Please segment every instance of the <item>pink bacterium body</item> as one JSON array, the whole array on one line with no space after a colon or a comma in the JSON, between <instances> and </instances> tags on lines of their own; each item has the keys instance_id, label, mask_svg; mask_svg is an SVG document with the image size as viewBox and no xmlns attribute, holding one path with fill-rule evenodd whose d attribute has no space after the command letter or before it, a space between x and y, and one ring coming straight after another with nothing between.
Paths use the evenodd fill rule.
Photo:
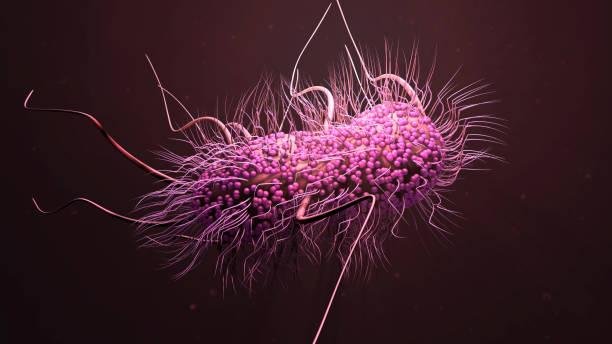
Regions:
<instances>
[{"instance_id":1,"label":"pink bacterium body","mask_svg":"<svg viewBox=\"0 0 612 344\"><path fill-rule=\"evenodd\" d=\"M164 171L152 167L132 155L111 137L95 117L80 111L30 107L31 91L23 105L30 110L62 112L86 117L93 122L116 149L133 163L168 183L160 189L143 196L136 207L143 216L134 218L118 214L88 199L76 198L55 212L77 201L84 201L114 216L138 224L144 246L157 247L169 253L169 265L178 266L179 277L191 270L210 249L218 248L217 268L226 283L240 283L249 288L259 275L266 274L283 253L289 250L318 262L321 256L320 241L331 237L330 253L337 255L342 262L342 269L313 341L317 341L341 281L348 269L357 272L366 264L385 260L382 244L390 236L399 237L395 229L411 209L442 235L446 231L438 221L453 212L442 205L443 193L456 179L461 170L474 169L471 165L481 159L502 160L480 146L500 142L495 136L503 126L498 118L485 115L466 116L465 112L477 105L488 103L473 100L487 94L486 85L475 83L463 88L453 88L450 81L435 97L430 88L433 67L427 75L423 87L419 88L419 64L415 48L403 73L399 71L399 55L386 48L383 63L374 57L364 57L357 47L339 3L337 5L358 59L356 63L345 45L347 56L331 73L328 87L300 83L297 64L330 9L330 5L299 55L290 81L284 84L289 93L274 93L267 78L245 96L235 109L233 121L225 123L213 116L195 116L170 92L163 87L154 68L171 130L183 133L193 153L185 156L166 151L159 154L174 167ZM176 129L168 113L167 97L178 102L192 121ZM53 213L42 210L33 198L36 208L42 213Z\"/></svg>"}]
</instances>

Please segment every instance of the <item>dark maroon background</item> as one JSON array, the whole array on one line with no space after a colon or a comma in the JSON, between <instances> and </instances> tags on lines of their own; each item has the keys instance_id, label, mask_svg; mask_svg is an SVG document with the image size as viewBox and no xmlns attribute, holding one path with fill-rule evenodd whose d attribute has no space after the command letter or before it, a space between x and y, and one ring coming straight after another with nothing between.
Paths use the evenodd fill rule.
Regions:
<instances>
[{"instance_id":1,"label":"dark maroon background","mask_svg":"<svg viewBox=\"0 0 612 344\"><path fill-rule=\"evenodd\" d=\"M123 1L73 1L26 3L3 8L3 77L9 89L3 92L4 222L2 237L3 271L2 334L14 342L91 343L126 342L169 343L300 343L310 341L340 267L335 259L314 267L306 263L301 278L272 283L249 296L245 291L222 293L219 279L212 275L212 255L200 269L175 282L168 270L158 269L163 259L154 251L136 248L132 227L79 204L53 217L36 216L29 199L34 194L51 208L77 195L86 195L122 212L130 212L138 196L157 187L153 178L144 174L111 149L88 122L60 114L26 112L19 107L29 89L36 89L32 105L70 107L94 113L129 150L157 166L153 151L161 145L184 151L184 147L171 142L155 84L143 55L150 54L166 86L177 93L191 109L214 114L218 103L237 98L264 73L289 75L297 54L328 2L318 1L171 1L123 5ZM345 1L344 8L359 43L381 49L384 36L408 49L417 37L424 62L428 64L437 46L439 67L433 87L438 87L460 66L464 66L458 80L464 84L482 78L492 83L500 102L487 109L509 120L508 146L497 149L510 163L489 163L490 173L465 173L449 197L465 216L451 238L452 245L443 246L430 239L424 245L411 228L402 228L409 238L386 243L392 266L375 270L369 281L344 283L320 343L412 342L417 343L573 343L600 340L609 335L611 255L609 215L610 122L609 35L610 10L594 1ZM334 8L302 61L301 73L323 81L329 65L336 61L348 39Z\"/></svg>"}]
</instances>

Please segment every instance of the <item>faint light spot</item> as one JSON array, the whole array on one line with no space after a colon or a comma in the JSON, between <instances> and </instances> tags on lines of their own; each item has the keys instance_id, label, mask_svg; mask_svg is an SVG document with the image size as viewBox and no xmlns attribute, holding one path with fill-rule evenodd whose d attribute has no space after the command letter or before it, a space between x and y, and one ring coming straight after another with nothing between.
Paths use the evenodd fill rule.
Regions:
<instances>
[{"instance_id":1,"label":"faint light spot","mask_svg":"<svg viewBox=\"0 0 612 344\"><path fill-rule=\"evenodd\" d=\"M215 288L211 288L209 291L209 295L212 297L216 297L217 295L217 290Z\"/></svg>"},{"instance_id":2,"label":"faint light spot","mask_svg":"<svg viewBox=\"0 0 612 344\"><path fill-rule=\"evenodd\" d=\"M193 303L189 305L189 310L193 311L197 309L197 304Z\"/></svg>"}]
</instances>

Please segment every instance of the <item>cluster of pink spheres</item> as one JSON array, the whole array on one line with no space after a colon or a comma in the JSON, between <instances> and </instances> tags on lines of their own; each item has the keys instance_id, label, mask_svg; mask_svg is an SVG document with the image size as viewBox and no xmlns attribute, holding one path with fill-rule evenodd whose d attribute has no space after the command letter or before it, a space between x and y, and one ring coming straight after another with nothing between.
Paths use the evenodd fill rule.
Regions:
<instances>
[{"instance_id":1,"label":"cluster of pink spheres","mask_svg":"<svg viewBox=\"0 0 612 344\"><path fill-rule=\"evenodd\" d=\"M419 200L436 181L438 171L443 168L444 142L431 120L415 106L400 102L387 102L375 106L359 114L349 124L336 126L319 132L297 131L287 134L280 132L256 138L235 150L232 167L223 166L221 162L212 165L200 175L203 187L194 192L200 197L194 198L194 205L208 212L202 219L202 225L206 227L218 219L222 210L251 199L249 214L258 220L243 223L248 227L241 239L248 241L259 238L263 231L272 227L291 205L290 200L313 191L315 197L322 199L335 195L341 195L350 201L366 194L373 194L378 201L393 202L398 208L411 206ZM234 231L225 233L225 240L233 240ZM218 180L213 183L206 183L211 180Z\"/></svg>"}]
</instances>

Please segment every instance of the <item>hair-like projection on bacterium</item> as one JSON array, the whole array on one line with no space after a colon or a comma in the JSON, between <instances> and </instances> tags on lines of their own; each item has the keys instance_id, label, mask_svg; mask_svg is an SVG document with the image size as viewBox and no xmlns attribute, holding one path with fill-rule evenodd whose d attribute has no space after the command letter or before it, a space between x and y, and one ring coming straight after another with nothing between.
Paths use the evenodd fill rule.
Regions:
<instances>
[{"instance_id":1,"label":"hair-like projection on bacterium","mask_svg":"<svg viewBox=\"0 0 612 344\"><path fill-rule=\"evenodd\" d=\"M433 67L422 78L415 47L406 59L395 49L385 48L384 59L360 52L338 1L338 11L347 31L350 44L344 46L346 55L330 72L327 87L301 82L297 65L330 9L330 4L298 56L290 80L283 82L278 92L273 91L271 80L265 78L253 89L246 93L228 116L233 121L225 123L213 116L195 116L162 84L148 56L148 61L158 84L171 131L183 134L183 139L193 151L185 156L164 150L160 156L172 166L165 170L153 168L130 153L105 131L101 123L90 114L72 110L34 107L30 105L33 91L28 94L23 107L30 110L60 112L84 117L93 123L118 152L142 169L166 182L161 188L143 196L136 206L139 218L120 215L86 198L76 198L57 210L45 212L33 198L36 209L43 213L54 213L77 201L86 202L111 215L136 224L144 246L155 247L168 253L168 264L178 268L178 276L185 274L199 263L204 253L212 249L218 251L216 269L226 284L241 284L250 289L257 278L275 270L279 260L288 255L307 257L317 263L322 255L321 243L341 260L341 270L319 323L313 341L317 343L341 281L349 272L360 273L370 264L386 260L382 246L388 237L399 237L397 225L407 218L422 218L440 236L447 234L444 225L455 212L443 206L444 193L462 170L480 169L472 164L483 159L503 160L488 152L487 145L501 142L496 137L505 127L496 116L469 114L471 108L491 102L482 99L488 92L487 85L478 82L462 87L453 86L453 78L436 94L430 89ZM180 127L174 125L168 110L168 101L175 101L192 120Z\"/></svg>"}]
</instances>

